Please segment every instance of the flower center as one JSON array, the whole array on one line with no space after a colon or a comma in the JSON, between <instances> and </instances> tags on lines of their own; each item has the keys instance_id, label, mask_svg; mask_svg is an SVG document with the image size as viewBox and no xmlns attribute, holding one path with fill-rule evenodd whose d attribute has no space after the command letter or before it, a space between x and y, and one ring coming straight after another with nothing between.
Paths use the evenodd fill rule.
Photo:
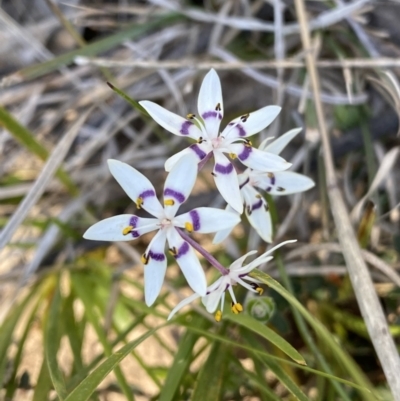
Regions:
<instances>
[{"instance_id":1,"label":"flower center","mask_svg":"<svg viewBox=\"0 0 400 401\"><path fill-rule=\"evenodd\" d=\"M222 142L223 144L224 138L222 137L216 137L218 138L213 138L211 141L211 142L213 149L218 149L220 146L221 148Z\"/></svg>"},{"instance_id":2,"label":"flower center","mask_svg":"<svg viewBox=\"0 0 400 401\"><path fill-rule=\"evenodd\" d=\"M165 218L161 220L160 221L160 229L162 229L170 227L172 225L172 221L166 218Z\"/></svg>"}]
</instances>

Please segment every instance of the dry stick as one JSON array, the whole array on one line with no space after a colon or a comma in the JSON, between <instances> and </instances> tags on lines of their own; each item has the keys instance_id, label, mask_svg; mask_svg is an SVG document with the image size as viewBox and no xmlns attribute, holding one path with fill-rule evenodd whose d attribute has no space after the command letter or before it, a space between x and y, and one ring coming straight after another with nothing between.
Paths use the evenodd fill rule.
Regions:
<instances>
[{"instance_id":1,"label":"dry stick","mask_svg":"<svg viewBox=\"0 0 400 401\"><path fill-rule=\"evenodd\" d=\"M400 359L394 342L390 334L386 320L367 267L364 261L358 244L342 197L337 184L329 139L319 92L320 90L319 79L310 45L310 35L306 16L306 12L303 0L295 0L296 11L301 28L301 37L306 56L307 69L310 76L315 102L317 117L322 139L324 160L326 172L327 190L336 227L351 281L366 326L395 400L400 401Z\"/></svg>"}]
</instances>

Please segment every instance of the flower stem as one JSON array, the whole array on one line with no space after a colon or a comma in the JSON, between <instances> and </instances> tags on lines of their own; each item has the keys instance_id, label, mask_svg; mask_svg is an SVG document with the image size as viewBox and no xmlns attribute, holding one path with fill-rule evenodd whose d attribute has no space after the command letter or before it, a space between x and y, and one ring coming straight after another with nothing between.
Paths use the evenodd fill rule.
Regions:
<instances>
[{"instance_id":1,"label":"flower stem","mask_svg":"<svg viewBox=\"0 0 400 401\"><path fill-rule=\"evenodd\" d=\"M229 269L225 268L224 266L199 244L188 235L181 229L177 227L175 227L178 232L182 238L186 241L195 249L212 265L219 270L222 275L228 275L229 273Z\"/></svg>"}]
</instances>

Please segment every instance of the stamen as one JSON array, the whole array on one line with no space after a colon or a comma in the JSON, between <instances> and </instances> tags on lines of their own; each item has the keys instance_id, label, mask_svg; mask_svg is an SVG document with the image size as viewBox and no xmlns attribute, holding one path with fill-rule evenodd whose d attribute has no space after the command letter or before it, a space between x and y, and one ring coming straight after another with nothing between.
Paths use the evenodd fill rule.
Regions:
<instances>
[{"instance_id":1,"label":"stamen","mask_svg":"<svg viewBox=\"0 0 400 401\"><path fill-rule=\"evenodd\" d=\"M243 123L246 122L250 115L249 113L248 113L244 115L240 117L240 118Z\"/></svg>"},{"instance_id":2,"label":"stamen","mask_svg":"<svg viewBox=\"0 0 400 401\"><path fill-rule=\"evenodd\" d=\"M264 205L264 208L267 213L269 210L269 206L266 202Z\"/></svg>"},{"instance_id":3,"label":"stamen","mask_svg":"<svg viewBox=\"0 0 400 401\"><path fill-rule=\"evenodd\" d=\"M197 141L197 143L201 144L201 142L202 144L204 140L203 137L200 137Z\"/></svg>"},{"instance_id":4,"label":"stamen","mask_svg":"<svg viewBox=\"0 0 400 401\"><path fill-rule=\"evenodd\" d=\"M233 303L232 301L231 309L234 314L238 314L243 311L243 306L239 303Z\"/></svg>"},{"instance_id":5,"label":"stamen","mask_svg":"<svg viewBox=\"0 0 400 401\"><path fill-rule=\"evenodd\" d=\"M211 175L215 177L218 176L213 172L211 172Z\"/></svg>"},{"instance_id":6,"label":"stamen","mask_svg":"<svg viewBox=\"0 0 400 401\"><path fill-rule=\"evenodd\" d=\"M132 231L135 227L131 225L129 226L128 226L124 228L123 228L122 232L124 236L125 236L132 232Z\"/></svg>"},{"instance_id":7,"label":"stamen","mask_svg":"<svg viewBox=\"0 0 400 401\"><path fill-rule=\"evenodd\" d=\"M141 208L143 204L143 202L144 202L142 197L138 197L136 200L136 202L135 202L138 209L142 209Z\"/></svg>"},{"instance_id":8,"label":"stamen","mask_svg":"<svg viewBox=\"0 0 400 401\"><path fill-rule=\"evenodd\" d=\"M177 256L178 252L176 248L177 247L172 247L174 248L171 248L168 250L171 255L175 257Z\"/></svg>"},{"instance_id":9,"label":"stamen","mask_svg":"<svg viewBox=\"0 0 400 401\"><path fill-rule=\"evenodd\" d=\"M215 313L215 320L216 322L220 322L222 318L222 312L223 311L219 310Z\"/></svg>"},{"instance_id":10,"label":"stamen","mask_svg":"<svg viewBox=\"0 0 400 401\"><path fill-rule=\"evenodd\" d=\"M216 111L221 111L221 104L219 103L218 102L215 108Z\"/></svg>"},{"instance_id":11,"label":"stamen","mask_svg":"<svg viewBox=\"0 0 400 401\"><path fill-rule=\"evenodd\" d=\"M261 199L262 197L259 193L258 195L257 193L256 198Z\"/></svg>"},{"instance_id":12,"label":"stamen","mask_svg":"<svg viewBox=\"0 0 400 401\"><path fill-rule=\"evenodd\" d=\"M237 158L238 157L237 154L233 153L229 153L229 157L233 160Z\"/></svg>"},{"instance_id":13,"label":"stamen","mask_svg":"<svg viewBox=\"0 0 400 401\"><path fill-rule=\"evenodd\" d=\"M285 190L285 188L281 187L277 187L277 191L282 192L286 191Z\"/></svg>"},{"instance_id":14,"label":"stamen","mask_svg":"<svg viewBox=\"0 0 400 401\"><path fill-rule=\"evenodd\" d=\"M186 222L185 225L185 229L189 232L193 232L194 230L193 224L189 222Z\"/></svg>"},{"instance_id":15,"label":"stamen","mask_svg":"<svg viewBox=\"0 0 400 401\"><path fill-rule=\"evenodd\" d=\"M253 289L260 295L262 295L264 291L264 289L259 286L255 283L252 283L250 284Z\"/></svg>"},{"instance_id":16,"label":"stamen","mask_svg":"<svg viewBox=\"0 0 400 401\"><path fill-rule=\"evenodd\" d=\"M190 114L187 114L186 118L189 119L195 119L196 115L192 113L188 113Z\"/></svg>"},{"instance_id":17,"label":"stamen","mask_svg":"<svg viewBox=\"0 0 400 401\"><path fill-rule=\"evenodd\" d=\"M273 173L269 172L268 174L267 172L267 176L272 179L273 178L275 177Z\"/></svg>"},{"instance_id":18,"label":"stamen","mask_svg":"<svg viewBox=\"0 0 400 401\"><path fill-rule=\"evenodd\" d=\"M144 265L147 265L149 261L149 256L144 253L141 257L141 260Z\"/></svg>"},{"instance_id":19,"label":"stamen","mask_svg":"<svg viewBox=\"0 0 400 401\"><path fill-rule=\"evenodd\" d=\"M172 199L168 199L164 200L164 205L167 206L173 206L175 203L176 202Z\"/></svg>"},{"instance_id":20,"label":"stamen","mask_svg":"<svg viewBox=\"0 0 400 401\"><path fill-rule=\"evenodd\" d=\"M252 147L252 143L249 139L245 138L244 137L245 146L250 147Z\"/></svg>"}]
</instances>

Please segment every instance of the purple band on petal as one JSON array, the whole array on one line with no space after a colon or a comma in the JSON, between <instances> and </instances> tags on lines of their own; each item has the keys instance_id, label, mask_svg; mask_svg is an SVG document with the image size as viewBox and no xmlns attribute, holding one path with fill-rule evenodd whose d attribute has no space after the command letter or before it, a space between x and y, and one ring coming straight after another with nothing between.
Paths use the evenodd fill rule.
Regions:
<instances>
[{"instance_id":1,"label":"purple band on petal","mask_svg":"<svg viewBox=\"0 0 400 401\"><path fill-rule=\"evenodd\" d=\"M244 147L241 153L239 155L238 153L238 158L242 161L247 159L252 151L252 147L250 146L244 146Z\"/></svg>"},{"instance_id":2,"label":"purple band on petal","mask_svg":"<svg viewBox=\"0 0 400 401\"><path fill-rule=\"evenodd\" d=\"M194 124L190 121L185 121L182 125L180 131L181 134L184 135L189 135L189 128Z\"/></svg>"},{"instance_id":3,"label":"purple band on petal","mask_svg":"<svg viewBox=\"0 0 400 401\"><path fill-rule=\"evenodd\" d=\"M230 285L231 284L227 283L224 291L227 291L230 286Z\"/></svg>"},{"instance_id":4,"label":"purple band on petal","mask_svg":"<svg viewBox=\"0 0 400 401\"><path fill-rule=\"evenodd\" d=\"M190 146L190 150L191 148L196 154L199 158L201 161L206 155L206 153L196 144L194 144Z\"/></svg>"},{"instance_id":5,"label":"purple band on petal","mask_svg":"<svg viewBox=\"0 0 400 401\"><path fill-rule=\"evenodd\" d=\"M165 257L165 254L163 253L157 253L150 250L148 254L148 257L153 259L159 262L160 262L164 261Z\"/></svg>"},{"instance_id":6,"label":"purple band on petal","mask_svg":"<svg viewBox=\"0 0 400 401\"><path fill-rule=\"evenodd\" d=\"M230 174L233 170L233 165L230 163L226 166L216 163L215 166L215 172L217 172L223 174Z\"/></svg>"},{"instance_id":7,"label":"purple band on petal","mask_svg":"<svg viewBox=\"0 0 400 401\"><path fill-rule=\"evenodd\" d=\"M192 220L193 226L194 231L198 231L199 230L201 226L200 221L200 217L198 212L194 210L193 210L189 212L189 216L190 215Z\"/></svg>"},{"instance_id":8,"label":"purple band on petal","mask_svg":"<svg viewBox=\"0 0 400 401\"><path fill-rule=\"evenodd\" d=\"M267 186L266 192L270 192L272 188L270 185L268 188Z\"/></svg>"},{"instance_id":9,"label":"purple band on petal","mask_svg":"<svg viewBox=\"0 0 400 401\"><path fill-rule=\"evenodd\" d=\"M249 176L239 187L241 190L250 180Z\"/></svg>"},{"instance_id":10,"label":"purple band on petal","mask_svg":"<svg viewBox=\"0 0 400 401\"><path fill-rule=\"evenodd\" d=\"M258 202L252 205L252 211L256 210L262 207L263 203L263 202L261 198Z\"/></svg>"},{"instance_id":11,"label":"purple band on petal","mask_svg":"<svg viewBox=\"0 0 400 401\"><path fill-rule=\"evenodd\" d=\"M239 278L242 278L247 276L249 274L245 273L243 274L239 274Z\"/></svg>"},{"instance_id":12,"label":"purple band on petal","mask_svg":"<svg viewBox=\"0 0 400 401\"><path fill-rule=\"evenodd\" d=\"M132 216L129 221L129 225L134 227L135 228L136 228L139 220L140 219L136 216Z\"/></svg>"},{"instance_id":13,"label":"purple band on petal","mask_svg":"<svg viewBox=\"0 0 400 401\"><path fill-rule=\"evenodd\" d=\"M222 114L216 111L209 111L202 114L202 116L203 120L211 117L214 118L218 117L219 120L222 120Z\"/></svg>"},{"instance_id":14,"label":"purple band on petal","mask_svg":"<svg viewBox=\"0 0 400 401\"><path fill-rule=\"evenodd\" d=\"M189 246L187 242L183 242L183 243L179 249L175 257L177 259L183 256L189 252Z\"/></svg>"},{"instance_id":15,"label":"purple band on petal","mask_svg":"<svg viewBox=\"0 0 400 401\"><path fill-rule=\"evenodd\" d=\"M132 216L129 221L129 225L133 227L133 228L137 228L138 222L139 222L139 218L136 216ZM137 238L141 235L138 232L138 231L133 230L129 233L131 234L133 238Z\"/></svg>"},{"instance_id":16,"label":"purple band on petal","mask_svg":"<svg viewBox=\"0 0 400 401\"><path fill-rule=\"evenodd\" d=\"M238 131L239 136L243 137L247 134L243 126L239 124L238 123L235 127ZM230 124L227 124L231 126L237 124L235 123L228 123Z\"/></svg>"},{"instance_id":17,"label":"purple band on petal","mask_svg":"<svg viewBox=\"0 0 400 401\"><path fill-rule=\"evenodd\" d=\"M164 196L170 196L176 199L179 203L183 203L185 200L185 196L181 193L172 189L168 188L167 187L164 191Z\"/></svg>"},{"instance_id":18,"label":"purple band on petal","mask_svg":"<svg viewBox=\"0 0 400 401\"><path fill-rule=\"evenodd\" d=\"M150 189L148 190L146 190L139 195L140 198L145 199L147 197L151 197L156 195L154 190Z\"/></svg>"}]
</instances>

